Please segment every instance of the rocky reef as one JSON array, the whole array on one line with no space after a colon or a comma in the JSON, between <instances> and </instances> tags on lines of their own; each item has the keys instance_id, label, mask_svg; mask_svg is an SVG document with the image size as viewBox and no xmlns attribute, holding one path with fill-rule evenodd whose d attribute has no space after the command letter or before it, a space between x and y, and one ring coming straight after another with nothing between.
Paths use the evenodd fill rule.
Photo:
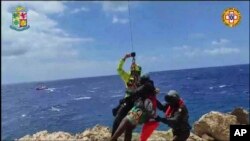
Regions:
<instances>
[{"instance_id":1,"label":"rocky reef","mask_svg":"<svg viewBox=\"0 0 250 141\"><path fill-rule=\"evenodd\" d=\"M235 108L232 112L228 113L224 113L212 111L202 116L199 120L194 123L192 131L187 141L225 141L229 140L229 129L230 125L237 124L249 124L249 112L241 108ZM56 141L54 140L61 141L106 141L110 140L111 132L110 128L100 125L96 125L95 127L87 129L81 133L73 135L69 133L60 131L58 132L49 133L46 131L41 131L36 133L32 135L28 135L16 140L21 141ZM154 131L148 141L170 141L173 137L171 130L166 131ZM132 141L139 141L139 133L133 133ZM123 141L123 135L117 140L119 141Z\"/></svg>"}]
</instances>

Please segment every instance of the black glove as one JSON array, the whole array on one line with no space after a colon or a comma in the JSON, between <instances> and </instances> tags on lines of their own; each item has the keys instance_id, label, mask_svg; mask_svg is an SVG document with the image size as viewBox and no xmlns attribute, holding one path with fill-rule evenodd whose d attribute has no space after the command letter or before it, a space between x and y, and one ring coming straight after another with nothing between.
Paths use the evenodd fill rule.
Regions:
<instances>
[{"instance_id":1,"label":"black glove","mask_svg":"<svg viewBox=\"0 0 250 141\"><path fill-rule=\"evenodd\" d=\"M162 118L159 116L158 115L155 119L155 121L156 121L160 122Z\"/></svg>"}]
</instances>

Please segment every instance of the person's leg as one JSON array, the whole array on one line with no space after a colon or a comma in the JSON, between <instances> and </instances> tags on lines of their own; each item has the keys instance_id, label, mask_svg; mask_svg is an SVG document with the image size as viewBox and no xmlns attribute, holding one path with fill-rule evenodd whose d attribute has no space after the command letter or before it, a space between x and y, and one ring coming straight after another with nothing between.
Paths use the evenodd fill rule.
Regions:
<instances>
[{"instance_id":1,"label":"person's leg","mask_svg":"<svg viewBox=\"0 0 250 141\"><path fill-rule=\"evenodd\" d=\"M122 105L119 109L113 123L112 134L111 135L113 136L115 132L119 126L119 125L124 117L126 116L129 111L132 107L132 105L128 104L124 105Z\"/></svg>"},{"instance_id":2,"label":"person's leg","mask_svg":"<svg viewBox=\"0 0 250 141\"><path fill-rule=\"evenodd\" d=\"M121 135L125 130L130 129L128 128L132 126L129 120L125 117L125 119L124 117L119 126L112 137L111 136L111 141L116 141Z\"/></svg>"},{"instance_id":3,"label":"person's leg","mask_svg":"<svg viewBox=\"0 0 250 141\"><path fill-rule=\"evenodd\" d=\"M173 141L186 141L188 138L190 134L190 131L184 131L186 132L182 132L174 135Z\"/></svg>"},{"instance_id":4,"label":"person's leg","mask_svg":"<svg viewBox=\"0 0 250 141\"><path fill-rule=\"evenodd\" d=\"M136 126L137 125L134 125L130 124L128 128L125 130L125 134L124 141L131 141L132 137L132 133Z\"/></svg>"},{"instance_id":5,"label":"person's leg","mask_svg":"<svg viewBox=\"0 0 250 141\"><path fill-rule=\"evenodd\" d=\"M124 117L127 115L125 114L126 115L122 114L117 114L117 116L115 118L113 123L112 134L113 135L119 126L119 125Z\"/></svg>"}]
</instances>

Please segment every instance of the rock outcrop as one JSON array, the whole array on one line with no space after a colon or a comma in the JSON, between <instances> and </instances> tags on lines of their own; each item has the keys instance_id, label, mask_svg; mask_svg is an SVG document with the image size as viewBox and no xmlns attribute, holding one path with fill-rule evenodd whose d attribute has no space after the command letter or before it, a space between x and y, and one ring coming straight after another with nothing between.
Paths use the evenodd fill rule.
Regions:
<instances>
[{"instance_id":1,"label":"rock outcrop","mask_svg":"<svg viewBox=\"0 0 250 141\"><path fill-rule=\"evenodd\" d=\"M187 141L225 141L229 140L229 129L230 125L237 124L249 124L249 113L245 110L241 108L236 108L230 113L222 113L213 111L206 114L202 116L199 120L194 123L193 128L193 133L191 133ZM66 141L64 140L71 141L106 141L110 140L111 132L109 127L102 126L97 124L95 127L87 129L84 132L73 135L69 133L65 132L58 132L48 133L48 131L41 131L36 133L32 135L27 135L17 140L22 141L55 141L53 140L60 141ZM173 137L171 129L167 131L154 131L148 141L170 141ZM133 133L132 141L139 141L140 133ZM125 135L122 135L117 141L123 141Z\"/></svg>"},{"instance_id":2,"label":"rock outcrop","mask_svg":"<svg viewBox=\"0 0 250 141\"><path fill-rule=\"evenodd\" d=\"M199 136L201 137L205 134L212 137L217 140L222 141L230 140L229 139L229 131L230 125L234 124L238 124L237 119L237 117L233 115L220 113L221 112L216 112L212 111L212 112L206 114L202 116L199 120L194 123L194 133Z\"/></svg>"},{"instance_id":3,"label":"rock outcrop","mask_svg":"<svg viewBox=\"0 0 250 141\"><path fill-rule=\"evenodd\" d=\"M240 106L239 108L235 108L231 113L231 114L236 116L237 117L237 121L241 124L249 124L249 112L248 112L242 108Z\"/></svg>"},{"instance_id":4,"label":"rock outcrop","mask_svg":"<svg viewBox=\"0 0 250 141\"><path fill-rule=\"evenodd\" d=\"M72 135L68 133L64 132L57 132L49 133L46 131L41 131L35 134L31 135L27 135L17 140L20 141L56 141L82 141L108 141L110 140L111 132L109 128L104 126L96 125L95 127L88 129L87 128L84 132L74 135ZM171 129L167 131L154 131L150 138L149 137L148 141L168 141L172 140L173 137ZM189 139L188 137L188 141L205 141L196 135L192 133L191 133ZM140 134L138 133L133 133L132 140L133 141L139 141ZM123 135L117 140L119 141L123 141L124 137L124 135Z\"/></svg>"}]
</instances>

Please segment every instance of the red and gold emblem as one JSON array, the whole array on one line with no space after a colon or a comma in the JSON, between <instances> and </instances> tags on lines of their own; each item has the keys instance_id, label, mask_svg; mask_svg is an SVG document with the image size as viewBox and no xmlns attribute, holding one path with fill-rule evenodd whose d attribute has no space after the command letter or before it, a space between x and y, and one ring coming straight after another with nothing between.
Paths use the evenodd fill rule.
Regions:
<instances>
[{"instance_id":1,"label":"red and gold emblem","mask_svg":"<svg viewBox=\"0 0 250 141\"><path fill-rule=\"evenodd\" d=\"M222 15L222 20L224 24L230 27L234 27L240 23L241 19L241 15L238 9L236 8L229 8L225 9Z\"/></svg>"}]
</instances>

